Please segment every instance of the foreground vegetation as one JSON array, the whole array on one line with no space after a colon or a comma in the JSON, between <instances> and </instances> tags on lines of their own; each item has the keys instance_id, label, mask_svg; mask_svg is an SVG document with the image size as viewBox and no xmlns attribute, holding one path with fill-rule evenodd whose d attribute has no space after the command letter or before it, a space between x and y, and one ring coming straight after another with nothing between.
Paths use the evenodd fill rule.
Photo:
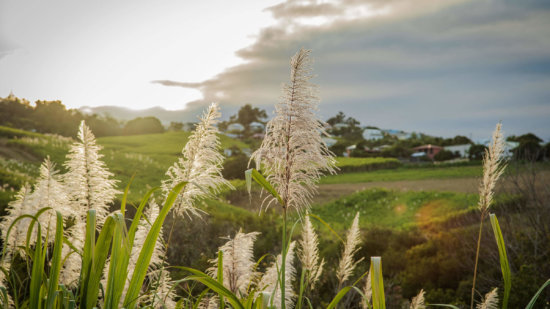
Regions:
<instances>
[{"instance_id":1,"label":"foreground vegetation","mask_svg":"<svg viewBox=\"0 0 550 309\"><path fill-rule=\"evenodd\" d=\"M229 196L232 185L221 177L221 142L213 125L219 116L215 104L209 108L196 130L189 138L180 158L170 166L160 186L146 190L140 203L133 206L129 202L130 180L119 203L113 203L117 194L116 179L103 161L93 135L83 122L79 128L78 141L59 145L58 149L68 148L69 154L60 175L48 157L41 166L34 189L23 185L2 223L2 239L0 303L21 308L115 308L119 307L188 308L269 308L302 307L425 308L426 303L449 303L462 306L479 302L479 308L533 306L545 287L535 293L548 271L545 262L550 250L543 240L549 223L535 219L548 212L534 197L515 194L494 199L494 187L504 167L498 150L501 140L496 129L494 143L485 156L481 196L436 192L403 193L377 189L361 192L325 205L313 205L310 212L306 212L322 172L334 172L337 162L320 141L321 124L310 111L315 105L308 89L307 51L300 51L292 61L292 81L286 90L309 95L288 96L278 109L280 113L268 126L268 135L253 157L261 170L247 169L245 187L251 192L253 180L269 195L253 202L264 209L260 217L250 211L232 206L216 198ZM136 169L152 169L156 160L168 158L170 150L161 148L156 159L125 157L141 163ZM125 152L142 146L119 140L110 142L111 151ZM22 138L12 142L22 145L43 144ZM157 136L143 136L144 144L153 143ZM480 226L489 219L491 228L483 230ZM194 267L169 267L166 262ZM505 242L502 232L511 231ZM216 237L229 233L229 237L221 240ZM293 128L293 117L301 125ZM190 259L181 263L172 263L178 259ZM477 296L476 291L483 291L483 298ZM496 216L502 219L502 231ZM516 250L506 249L506 243ZM111 155L107 150L105 160Z\"/></svg>"}]
</instances>

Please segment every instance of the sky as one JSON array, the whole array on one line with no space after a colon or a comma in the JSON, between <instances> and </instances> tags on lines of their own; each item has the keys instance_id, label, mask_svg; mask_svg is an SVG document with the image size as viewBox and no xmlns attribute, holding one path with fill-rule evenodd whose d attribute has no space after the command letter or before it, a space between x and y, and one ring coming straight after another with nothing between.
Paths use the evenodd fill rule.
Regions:
<instances>
[{"instance_id":1,"label":"sky","mask_svg":"<svg viewBox=\"0 0 550 309\"><path fill-rule=\"evenodd\" d=\"M0 98L12 92L31 101L59 99L69 107L116 105L136 109L158 106L171 110L185 109L187 120L193 119L211 102L220 102L225 119L246 102L272 111L280 96L281 84L289 80L289 58L301 48L311 49L316 77L312 80L320 89L319 115L325 120L340 111L352 116L365 125L445 136L464 135L477 139L487 138L498 121L502 121L504 131L510 135L532 132L550 141L550 2L545 0L344 0L322 1L311 0L189 1L16 1L0 0Z\"/></svg>"}]
</instances>

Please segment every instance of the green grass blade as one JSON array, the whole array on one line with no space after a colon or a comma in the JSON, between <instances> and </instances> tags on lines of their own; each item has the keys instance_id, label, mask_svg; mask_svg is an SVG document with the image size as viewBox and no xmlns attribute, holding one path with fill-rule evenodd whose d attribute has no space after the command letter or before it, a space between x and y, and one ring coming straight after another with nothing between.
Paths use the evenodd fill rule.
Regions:
<instances>
[{"instance_id":1,"label":"green grass blade","mask_svg":"<svg viewBox=\"0 0 550 309\"><path fill-rule=\"evenodd\" d=\"M165 219L180 192L187 184L187 182L181 182L174 187L168 195L164 205L157 218L153 224L149 232L142 248L128 288L128 290L124 302L124 306L128 309L134 309L136 305L136 301L143 284L150 262L154 249L154 247Z\"/></svg>"},{"instance_id":2,"label":"green grass blade","mask_svg":"<svg viewBox=\"0 0 550 309\"><path fill-rule=\"evenodd\" d=\"M107 286L105 294L105 308L117 308L125 284L126 276L126 266L123 272L121 266L128 264L123 261L129 256L126 240L124 217L120 212L113 214L115 222L109 267L107 279Z\"/></svg>"},{"instance_id":3,"label":"green grass blade","mask_svg":"<svg viewBox=\"0 0 550 309\"><path fill-rule=\"evenodd\" d=\"M63 218L60 212L56 210L56 231L54 245L54 249L52 258L48 285L48 289L46 305L46 309L54 308L55 301L57 297L57 292L59 278L61 267L62 254L63 240Z\"/></svg>"},{"instance_id":4,"label":"green grass blade","mask_svg":"<svg viewBox=\"0 0 550 309\"><path fill-rule=\"evenodd\" d=\"M95 247L96 225L96 210L89 210L87 214L86 221L86 228L84 246L82 254L82 265L80 277L81 279L82 285L80 289L80 299L85 299L85 294L83 294L87 292L87 286L89 282L89 277L91 269L93 262L94 251Z\"/></svg>"},{"instance_id":5,"label":"green grass blade","mask_svg":"<svg viewBox=\"0 0 550 309\"><path fill-rule=\"evenodd\" d=\"M507 256L506 249L502 233L499 225L498 220L495 214L490 214L490 219L495 238L498 248L499 252L500 264L504 282L504 292L502 302L502 309L507 309L508 301L510 295L511 285L511 273Z\"/></svg>"},{"instance_id":6,"label":"green grass blade","mask_svg":"<svg viewBox=\"0 0 550 309\"><path fill-rule=\"evenodd\" d=\"M426 305L429 306L445 307L447 308L460 309L459 307L453 305L445 304L428 304L430 305Z\"/></svg>"},{"instance_id":7,"label":"green grass blade","mask_svg":"<svg viewBox=\"0 0 550 309\"><path fill-rule=\"evenodd\" d=\"M41 227L39 223L37 223L38 226L36 231L37 237L33 257L31 276L30 290L29 305L30 308L39 308L40 301L41 299L40 295L42 283L44 266L43 251L42 242ZM27 235L27 241L31 238ZM29 230L28 234L33 232ZM36 220L34 216L32 220ZM27 242L27 246L29 245Z\"/></svg>"},{"instance_id":8,"label":"green grass blade","mask_svg":"<svg viewBox=\"0 0 550 309\"><path fill-rule=\"evenodd\" d=\"M320 222L332 232L342 243L346 243L345 242L331 226L321 218L315 214L309 213L308 215L316 219Z\"/></svg>"},{"instance_id":9,"label":"green grass blade","mask_svg":"<svg viewBox=\"0 0 550 309\"><path fill-rule=\"evenodd\" d=\"M545 282L533 297L526 307L526 309L532 309L534 306L538 298L543 291L546 287L550 286L550 279Z\"/></svg>"},{"instance_id":10,"label":"green grass blade","mask_svg":"<svg viewBox=\"0 0 550 309\"><path fill-rule=\"evenodd\" d=\"M85 295L85 303L83 299L81 302L85 304L84 308L92 308L96 306L99 294L99 286L105 264L109 251L116 223L113 215L109 215L106 219L97 239L94 251L92 267L86 285L86 290L81 295Z\"/></svg>"},{"instance_id":11,"label":"green grass blade","mask_svg":"<svg viewBox=\"0 0 550 309\"><path fill-rule=\"evenodd\" d=\"M342 288L333 299L327 308L327 309L331 309L336 308L336 307L342 299L352 288L351 286L347 286L347 287Z\"/></svg>"},{"instance_id":12,"label":"green grass blade","mask_svg":"<svg viewBox=\"0 0 550 309\"><path fill-rule=\"evenodd\" d=\"M250 193L251 189L251 180L253 179L274 197L277 199L280 204L280 205L284 205L284 203L282 199L275 189L272 186L264 177L261 173L256 170L256 169L253 168L246 171L245 172L245 176L247 187L248 192Z\"/></svg>"},{"instance_id":13,"label":"green grass blade","mask_svg":"<svg viewBox=\"0 0 550 309\"><path fill-rule=\"evenodd\" d=\"M121 206L120 211L124 217L125 214L125 212L126 206L128 193L132 182L135 176L135 172L131 177L126 187L125 188L124 193L121 200Z\"/></svg>"},{"instance_id":14,"label":"green grass blade","mask_svg":"<svg viewBox=\"0 0 550 309\"><path fill-rule=\"evenodd\" d=\"M371 266L370 271L372 286L372 299L373 309L385 309L385 300L383 279L382 272L382 266L381 257L371 257Z\"/></svg>"},{"instance_id":15,"label":"green grass blade","mask_svg":"<svg viewBox=\"0 0 550 309\"><path fill-rule=\"evenodd\" d=\"M217 277L217 281L223 286L224 281L223 276L224 271L223 270L223 251L219 250L218 253L218 262ZM220 295L220 308L225 308L225 305L223 296Z\"/></svg>"}]
</instances>

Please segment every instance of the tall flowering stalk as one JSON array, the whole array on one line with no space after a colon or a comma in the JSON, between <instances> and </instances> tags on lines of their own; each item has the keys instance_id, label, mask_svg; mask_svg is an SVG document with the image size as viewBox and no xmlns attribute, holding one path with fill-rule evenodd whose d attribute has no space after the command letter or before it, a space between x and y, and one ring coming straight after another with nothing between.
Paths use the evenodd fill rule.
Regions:
<instances>
[{"instance_id":1,"label":"tall flowering stalk","mask_svg":"<svg viewBox=\"0 0 550 309\"><path fill-rule=\"evenodd\" d=\"M254 272L255 266L253 251L254 242L260 233L258 232L244 233L240 230L233 239L230 239L218 250L223 252L223 285L233 293L237 295L247 295L247 289L251 282L255 279L258 274ZM208 269L207 273L214 278L217 278L218 268L218 259L213 259L209 261L214 266Z\"/></svg>"},{"instance_id":2,"label":"tall flowering stalk","mask_svg":"<svg viewBox=\"0 0 550 309\"><path fill-rule=\"evenodd\" d=\"M499 289L495 288L493 290L486 294L484 299L482 303L478 304L475 309L498 309L498 301L499 303L498 296L498 290Z\"/></svg>"},{"instance_id":3,"label":"tall flowering stalk","mask_svg":"<svg viewBox=\"0 0 550 309\"><path fill-rule=\"evenodd\" d=\"M115 197L119 192L115 187L117 181L112 178L114 174L110 173L101 158L104 156L98 152L103 148L96 144L95 137L83 120L79 127L77 137L78 141L71 145L65 165L69 171L63 177L65 188L69 198L72 207L72 211L76 213L76 220L85 220L88 210L92 209L96 210L97 219L100 224L104 221L109 211L109 205L114 201Z\"/></svg>"},{"instance_id":4,"label":"tall flowering stalk","mask_svg":"<svg viewBox=\"0 0 550 309\"><path fill-rule=\"evenodd\" d=\"M259 283L259 290L270 295L269 305L272 301L275 308L279 308L292 307L295 295L292 289L292 283L295 277L296 271L293 265L295 243L294 241L290 243L287 254L287 259L283 263L283 254L278 255L276 261L266 270ZM284 285L278 284L279 276L279 272L284 272L286 275L284 280L286 281Z\"/></svg>"},{"instance_id":5,"label":"tall flowering stalk","mask_svg":"<svg viewBox=\"0 0 550 309\"><path fill-rule=\"evenodd\" d=\"M324 172L335 173L335 161L334 156L328 149L321 136L326 133L323 126L316 114L318 102L317 87L309 81L313 77L309 50L302 49L292 57L291 62L290 82L284 85L281 99L275 108L275 115L267 124L265 137L260 148L253 153L251 159L255 161L257 169L261 169L267 181L278 194L269 200L265 208L275 201L280 202L283 212L282 251L281 290L281 306L285 307L285 273L284 269L286 256L286 221L288 209L294 208L299 211L309 207L313 195L316 191L316 184Z\"/></svg>"},{"instance_id":6,"label":"tall flowering stalk","mask_svg":"<svg viewBox=\"0 0 550 309\"><path fill-rule=\"evenodd\" d=\"M318 247L319 245L318 237L308 216L309 215L304 216L304 221L302 234L302 238L300 242L300 249L298 253L298 256L302 264L303 269L307 271L306 278L307 286L312 290L313 290L322 273L324 264L324 259L320 260Z\"/></svg>"},{"instance_id":7,"label":"tall flowering stalk","mask_svg":"<svg viewBox=\"0 0 550 309\"><path fill-rule=\"evenodd\" d=\"M364 259L362 258L359 260L355 261L354 256L360 248L359 245L361 241L360 235L359 222L359 211L355 217L349 230L348 231L341 258L340 259L336 274L339 284L338 290L340 289L345 281L347 281L352 274L356 267L358 263Z\"/></svg>"},{"instance_id":8,"label":"tall flowering stalk","mask_svg":"<svg viewBox=\"0 0 550 309\"><path fill-rule=\"evenodd\" d=\"M109 212L109 208L119 191L115 188L117 181L113 179L113 174L107 168L101 159L103 155L98 152L103 148L96 144L95 137L87 125L82 120L77 136L77 141L71 145L65 164L68 170L63 176L64 187L69 201L69 206L75 223L67 231L67 237L76 249L82 250L84 243L87 212L92 209L96 211L98 227L103 224ZM63 246L63 256L66 260L61 273L61 282L68 285L76 283L80 274L81 256L73 251L69 246Z\"/></svg>"},{"instance_id":9,"label":"tall flowering stalk","mask_svg":"<svg viewBox=\"0 0 550 309\"><path fill-rule=\"evenodd\" d=\"M41 225L45 230L43 233L44 236L48 235L48 241L53 243L56 227L56 218L55 211L59 211L63 214L71 214L71 209L68 204L68 198L55 166L48 155L40 167L40 174L34 191L31 196L31 202L35 210L38 210L45 207L49 207L53 209L53 211L49 211L38 218Z\"/></svg>"},{"instance_id":10,"label":"tall flowering stalk","mask_svg":"<svg viewBox=\"0 0 550 309\"><path fill-rule=\"evenodd\" d=\"M195 129L182 151L183 156L168 169L166 173L168 179L164 180L162 184L162 190L166 196L174 186L183 181L190 182L177 198L174 206L174 210L177 215L192 214L199 215L199 211L194 207L193 203L197 200L218 192L222 186L232 187L230 183L224 179L221 173L224 156L220 152L221 145L217 135L219 132L215 125L219 122L221 115L219 111L219 107L216 103L212 103L204 113Z\"/></svg>"},{"instance_id":11,"label":"tall flowering stalk","mask_svg":"<svg viewBox=\"0 0 550 309\"><path fill-rule=\"evenodd\" d=\"M423 289L422 288L418 295L412 298L410 306L410 309L424 309L426 308L424 296L425 293Z\"/></svg>"},{"instance_id":12,"label":"tall flowering stalk","mask_svg":"<svg viewBox=\"0 0 550 309\"><path fill-rule=\"evenodd\" d=\"M498 180L504 171L506 165L503 156L505 147L503 135L501 131L501 124L498 123L493 133L491 143L484 153L483 162L483 175L480 187L480 199L478 203L478 207L480 211L480 225L479 229L476 253L474 271L473 284L471 294L471 309L474 309L474 302L476 281L482 230L484 219L489 215L489 209L493 202L494 192L495 187Z\"/></svg>"},{"instance_id":13,"label":"tall flowering stalk","mask_svg":"<svg viewBox=\"0 0 550 309\"><path fill-rule=\"evenodd\" d=\"M18 221L14 226L10 232L10 236L6 235L10 226L12 225L19 216L26 214L31 214L32 207L30 199L31 193L31 188L29 184L25 184L16 195L16 199L8 204L7 213L2 219L0 223L0 228L2 232L2 242L6 248L4 252L8 253L6 257L11 256L10 252L11 248L17 248L15 247L25 246L27 231L30 221L30 219L23 219Z\"/></svg>"}]
</instances>

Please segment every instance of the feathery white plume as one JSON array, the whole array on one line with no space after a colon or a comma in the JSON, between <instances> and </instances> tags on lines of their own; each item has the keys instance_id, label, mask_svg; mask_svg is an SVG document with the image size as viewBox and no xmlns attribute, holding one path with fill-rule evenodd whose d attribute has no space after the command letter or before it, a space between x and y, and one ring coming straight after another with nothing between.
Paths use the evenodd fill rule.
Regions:
<instances>
[{"instance_id":1,"label":"feathery white plume","mask_svg":"<svg viewBox=\"0 0 550 309\"><path fill-rule=\"evenodd\" d=\"M315 113L317 109L318 99L315 86L308 81L312 78L309 55L311 51L302 49L291 58L290 84L284 85L281 101L275 106L275 116L267 124L265 137L260 148L253 153L251 159L256 162L256 167L262 170L266 178L279 194L285 203L282 207L301 209L309 207L312 196L316 191L316 184L324 172L335 173L334 155L330 152L322 139L322 135L326 133L321 122ZM276 199L272 198L267 203L266 208Z\"/></svg>"},{"instance_id":2,"label":"feathery white plume","mask_svg":"<svg viewBox=\"0 0 550 309\"><path fill-rule=\"evenodd\" d=\"M365 285L363 287L362 291L364 295L364 299L362 299L361 303L361 307L364 309L369 309L373 306L371 306L372 296L372 289L370 272L367 272L365 281Z\"/></svg>"},{"instance_id":3,"label":"feathery white plume","mask_svg":"<svg viewBox=\"0 0 550 309\"><path fill-rule=\"evenodd\" d=\"M175 299L176 295L174 288L174 286L168 271L163 268L154 272L149 276L155 288L150 298L150 302L153 308L176 308L176 303Z\"/></svg>"},{"instance_id":4,"label":"feathery white plume","mask_svg":"<svg viewBox=\"0 0 550 309\"><path fill-rule=\"evenodd\" d=\"M219 297L216 295L208 297L204 297L201 301L198 306L198 309L218 309L219 307Z\"/></svg>"},{"instance_id":5,"label":"feathery white plume","mask_svg":"<svg viewBox=\"0 0 550 309\"><path fill-rule=\"evenodd\" d=\"M282 260L282 256L279 254L276 261L268 268L262 277L259 284L259 290L269 293L271 296L269 302L273 301L274 308L281 308L281 292L280 285L278 281L278 270L281 271ZM292 283L294 280L296 271L293 265L295 243L293 240L288 249L285 264L285 304L286 308L293 309L295 294L292 288Z\"/></svg>"},{"instance_id":6,"label":"feathery white plume","mask_svg":"<svg viewBox=\"0 0 550 309\"><path fill-rule=\"evenodd\" d=\"M219 191L222 186L232 187L230 183L224 179L221 173L224 156L219 152L221 144L217 135L218 131L215 125L219 120L220 114L218 104L212 103L200 119L200 123L196 127L182 151L183 156L168 169L166 173L168 179L163 181L162 186L163 192L166 196L175 185L183 181L190 182L178 196L173 208L176 215L190 214L199 215L199 211L193 206L193 202L197 200Z\"/></svg>"},{"instance_id":7,"label":"feathery white plume","mask_svg":"<svg viewBox=\"0 0 550 309\"><path fill-rule=\"evenodd\" d=\"M241 229L235 236L218 249L223 252L223 281L224 286L236 295L246 295L249 284L255 279L257 275L254 271L255 263L253 253L253 247L255 241L260 232L242 233ZM213 266L207 270L208 274L214 278L217 278L218 265L218 258L209 260Z\"/></svg>"},{"instance_id":8,"label":"feathery white plume","mask_svg":"<svg viewBox=\"0 0 550 309\"><path fill-rule=\"evenodd\" d=\"M498 289L496 288L486 294L484 299L482 303L481 303L476 306L477 309L498 309L498 301L499 303L498 296Z\"/></svg>"},{"instance_id":9,"label":"feathery white plume","mask_svg":"<svg viewBox=\"0 0 550 309\"><path fill-rule=\"evenodd\" d=\"M66 260L60 273L60 282L67 286L73 286L78 283L79 280L82 262L81 255L73 250L70 246L64 245L62 249L62 258ZM66 231L66 236L76 249L82 250L84 244L86 225L83 220L75 220L75 224Z\"/></svg>"},{"instance_id":10,"label":"feathery white plume","mask_svg":"<svg viewBox=\"0 0 550 309\"><path fill-rule=\"evenodd\" d=\"M317 281L318 281L322 272L324 264L324 259L319 262L319 252L318 248L319 244L318 237L315 231L308 215L304 216L304 221L302 233L302 238L300 242L300 248L298 255L304 269L308 270L307 279L308 286L313 290Z\"/></svg>"},{"instance_id":11,"label":"feathery white plume","mask_svg":"<svg viewBox=\"0 0 550 309\"><path fill-rule=\"evenodd\" d=\"M59 211L65 216L71 214L71 209L68 203L68 198L64 190L63 184L59 180L58 172L55 168L55 164L51 162L48 155L40 167L40 174L35 189L30 198L34 209L37 211L45 207L51 207L52 209L40 216L39 221L43 229L43 236L45 237L47 231L49 240L51 242L55 241L56 221L56 215L55 211Z\"/></svg>"},{"instance_id":12,"label":"feathery white plume","mask_svg":"<svg viewBox=\"0 0 550 309\"><path fill-rule=\"evenodd\" d=\"M418 295L412 298L411 302L410 309L424 309L426 308L424 298L424 293L425 293L423 289L422 288Z\"/></svg>"},{"instance_id":13,"label":"feathery white plume","mask_svg":"<svg viewBox=\"0 0 550 309\"><path fill-rule=\"evenodd\" d=\"M336 274L340 287L351 276L357 264L363 260L362 258L354 262L354 256L356 252L360 249L359 245L361 241L360 235L359 222L359 211L357 213L349 230L348 230L344 247L339 263Z\"/></svg>"},{"instance_id":14,"label":"feathery white plume","mask_svg":"<svg viewBox=\"0 0 550 309\"><path fill-rule=\"evenodd\" d=\"M493 200L494 189L499 178L502 174L505 168L505 164L503 156L504 150L505 148L503 135L501 131L501 123L498 123L493 134L491 143L485 153L483 159L483 177L480 186L480 193L479 208L484 214L492 204Z\"/></svg>"},{"instance_id":15,"label":"feathery white plume","mask_svg":"<svg viewBox=\"0 0 550 309\"><path fill-rule=\"evenodd\" d=\"M14 247L25 246L28 227L31 220L27 218L19 220L14 226L10 232L9 237L6 237L9 228L16 219L20 216L26 214L34 215L33 208L30 201L31 189L30 184L25 184L16 195L16 199L8 204L7 213L2 219L0 223L0 229L2 232L2 237L3 243L6 247L11 249Z\"/></svg>"},{"instance_id":16,"label":"feathery white plume","mask_svg":"<svg viewBox=\"0 0 550 309\"><path fill-rule=\"evenodd\" d=\"M65 187L73 209L71 210L77 214L76 220L85 220L88 210L92 209L96 210L97 221L100 226L103 223L109 211L109 206L119 192L115 187L117 181L112 179L113 174L109 172L101 158L104 156L99 153L102 147L96 144L95 137L83 120L80 125L77 137L79 140L71 145L65 165L69 171L63 177Z\"/></svg>"}]
</instances>

